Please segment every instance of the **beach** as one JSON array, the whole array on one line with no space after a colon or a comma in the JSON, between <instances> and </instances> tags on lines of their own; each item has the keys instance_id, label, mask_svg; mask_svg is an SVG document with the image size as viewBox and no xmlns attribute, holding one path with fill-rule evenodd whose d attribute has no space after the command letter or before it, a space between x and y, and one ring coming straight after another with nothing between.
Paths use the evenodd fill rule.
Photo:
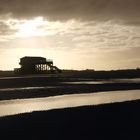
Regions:
<instances>
[{"instance_id":1,"label":"beach","mask_svg":"<svg viewBox=\"0 0 140 140\"><path fill-rule=\"evenodd\" d=\"M135 139L139 137L138 129L139 125L140 112L139 108L140 104L139 94L140 84L140 79L135 77L133 78L97 78L90 76L86 76L66 74L54 74L50 75L34 75L6 77L0 77L0 105L5 106L8 104L10 108L15 103L15 110L20 112L13 114L0 117L0 128L1 136L5 138L19 139L42 139L44 138L49 140L60 139L109 139ZM92 96L94 101L94 93L96 97L97 92L98 93L103 95L106 90L107 95L111 95L110 92L114 91L124 94L123 98L125 98L125 92L130 91L131 93L127 98L123 100L118 99L118 97L116 101L111 100L113 96L108 96L104 95L104 100L109 99L108 103L100 101L100 104L94 104L88 102ZM71 96L75 99L72 103L68 101L64 98L61 99L65 101L66 106L61 107L55 103L60 103L60 96ZM16 107L18 107L18 102L23 104L28 103L28 105L22 113L23 108L19 106L18 110ZM82 100L87 101L84 104L78 105L77 97ZM47 109L49 102L57 107L48 110ZM43 99L45 104L39 109L37 109L39 104L33 104L36 103L41 103ZM128 98L132 97L135 90L137 98ZM26 111L26 108L30 108L33 107L33 110ZM89 99L84 98L89 95ZM46 105L46 110L42 109ZM99 101L102 97L98 98L98 102ZM30 102L30 101L34 100L34 103ZM114 94L118 95L114 92ZM23 103L21 102L23 99ZM9 104L10 102L13 104Z\"/></svg>"}]
</instances>

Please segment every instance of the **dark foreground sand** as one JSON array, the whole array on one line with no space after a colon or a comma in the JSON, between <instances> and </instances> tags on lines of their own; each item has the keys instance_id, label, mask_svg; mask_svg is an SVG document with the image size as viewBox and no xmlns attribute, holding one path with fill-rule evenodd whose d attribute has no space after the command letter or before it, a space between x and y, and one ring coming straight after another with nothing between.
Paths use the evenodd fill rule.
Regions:
<instances>
[{"instance_id":1,"label":"dark foreground sand","mask_svg":"<svg viewBox=\"0 0 140 140\"><path fill-rule=\"evenodd\" d=\"M135 140L140 138L140 100L135 101L131 101L122 103L117 103L95 106L77 107L75 108L61 109L46 111L23 114L11 116L3 117L0 118L0 137L12 139L35 139L58 140L80 140L82 139L87 140L91 139L92 140L103 139L107 140L108 139L126 140L128 139Z\"/></svg>"}]
</instances>

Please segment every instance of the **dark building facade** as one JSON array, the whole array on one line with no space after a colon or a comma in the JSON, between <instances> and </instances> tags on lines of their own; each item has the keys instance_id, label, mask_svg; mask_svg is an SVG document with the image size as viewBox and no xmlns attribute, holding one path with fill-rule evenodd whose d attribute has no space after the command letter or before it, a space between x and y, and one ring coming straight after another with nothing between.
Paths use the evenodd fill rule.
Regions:
<instances>
[{"instance_id":1,"label":"dark building facade","mask_svg":"<svg viewBox=\"0 0 140 140\"><path fill-rule=\"evenodd\" d=\"M57 72L61 72L61 70L55 66L53 66L53 61L49 59L47 59L43 57L34 57L26 56L21 58L20 59L20 63L19 63L21 67L22 68L16 69L15 68L15 73L27 74L31 74L44 73L50 73Z\"/></svg>"}]
</instances>

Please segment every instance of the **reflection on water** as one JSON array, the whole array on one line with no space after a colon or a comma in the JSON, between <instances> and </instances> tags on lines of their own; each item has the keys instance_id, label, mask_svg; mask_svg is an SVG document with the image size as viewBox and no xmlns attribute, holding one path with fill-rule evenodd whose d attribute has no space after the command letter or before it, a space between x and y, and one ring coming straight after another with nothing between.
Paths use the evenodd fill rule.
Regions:
<instances>
[{"instance_id":1,"label":"reflection on water","mask_svg":"<svg viewBox=\"0 0 140 140\"><path fill-rule=\"evenodd\" d=\"M140 83L140 78L134 78L132 79L110 79L106 80L92 81L85 81L71 82L65 82L63 83L70 84L99 84L112 83Z\"/></svg>"},{"instance_id":2,"label":"reflection on water","mask_svg":"<svg viewBox=\"0 0 140 140\"><path fill-rule=\"evenodd\" d=\"M80 81L76 82L64 82L65 84L100 84L107 83L107 81ZM62 83L63 83L63 82L62 82Z\"/></svg>"},{"instance_id":3,"label":"reflection on water","mask_svg":"<svg viewBox=\"0 0 140 140\"><path fill-rule=\"evenodd\" d=\"M66 84L77 84L75 85L81 84L85 84L83 85L90 84L100 84L115 83L140 83L140 78L134 78L132 79L116 79L102 80L94 81L96 80L92 81L83 81L69 82L61 82L59 83ZM20 91L25 90L40 89L45 89L52 88L56 88L56 86L41 86L39 87L24 87L10 88L0 88L0 92L3 91L16 91L14 90ZM21 78L21 77L9 77L12 78ZM9 79L10 78L4 77L5 78ZM27 77L23 77L22 78L26 78ZM1 77L0 79L2 79Z\"/></svg>"},{"instance_id":4,"label":"reflection on water","mask_svg":"<svg viewBox=\"0 0 140 140\"><path fill-rule=\"evenodd\" d=\"M42 98L26 99L22 99L10 100L0 101L0 116L11 115L21 113L36 111L47 110L61 108L74 107L78 106L93 105L103 104L107 103L116 102L121 102L131 100L140 99L140 90L132 90L128 91L120 91L104 92L89 94L80 94L66 95L50 97Z\"/></svg>"},{"instance_id":5,"label":"reflection on water","mask_svg":"<svg viewBox=\"0 0 140 140\"><path fill-rule=\"evenodd\" d=\"M41 87L25 87L11 88L1 88L0 91L16 91L14 90L20 91L27 90L40 89L45 89L52 88L56 88L56 86L45 86Z\"/></svg>"},{"instance_id":6,"label":"reflection on water","mask_svg":"<svg viewBox=\"0 0 140 140\"><path fill-rule=\"evenodd\" d=\"M44 77L49 77L53 76L54 77L56 75L52 74L46 75L45 73L44 75L42 74L40 75L28 75L20 76L16 76L10 77L12 76L6 77L0 77L0 80L5 79L22 79L31 78L42 77L46 78Z\"/></svg>"}]
</instances>

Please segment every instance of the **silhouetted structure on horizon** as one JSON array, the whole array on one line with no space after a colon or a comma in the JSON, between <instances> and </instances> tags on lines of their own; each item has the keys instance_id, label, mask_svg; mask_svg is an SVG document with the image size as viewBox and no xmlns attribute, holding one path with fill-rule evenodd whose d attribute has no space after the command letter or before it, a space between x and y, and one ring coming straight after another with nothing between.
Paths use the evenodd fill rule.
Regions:
<instances>
[{"instance_id":1,"label":"silhouetted structure on horizon","mask_svg":"<svg viewBox=\"0 0 140 140\"><path fill-rule=\"evenodd\" d=\"M49 59L47 59L43 57L34 57L27 56L20 58L20 63L19 63L21 66L21 68L15 68L14 71L15 73L22 74L35 74L44 73L48 73L61 72L61 70L55 66L53 66L53 61Z\"/></svg>"}]
</instances>

